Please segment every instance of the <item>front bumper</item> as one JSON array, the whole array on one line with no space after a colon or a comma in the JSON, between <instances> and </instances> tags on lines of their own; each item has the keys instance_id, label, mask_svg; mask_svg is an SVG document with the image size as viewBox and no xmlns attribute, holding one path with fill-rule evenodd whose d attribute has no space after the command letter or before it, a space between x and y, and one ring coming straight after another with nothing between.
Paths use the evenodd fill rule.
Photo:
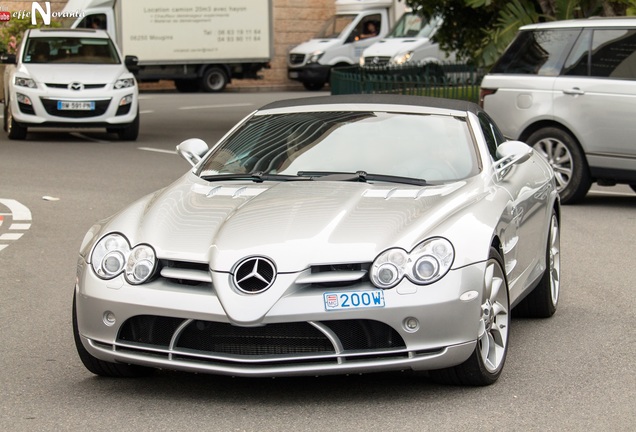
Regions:
<instances>
[{"instance_id":1,"label":"front bumper","mask_svg":"<svg viewBox=\"0 0 636 432\"><path fill-rule=\"evenodd\" d=\"M328 65L323 65L315 63L298 67L288 67L288 79L295 80L303 83L314 84L323 84L328 82L331 67Z\"/></svg>"},{"instance_id":2,"label":"front bumper","mask_svg":"<svg viewBox=\"0 0 636 432\"><path fill-rule=\"evenodd\" d=\"M10 99L12 117L19 123L28 127L89 127L127 125L134 121L138 111L138 92L137 87L132 87L108 91L104 89L85 89L78 96L79 92L66 89L34 89L22 87L13 87L11 91ZM91 104L92 109L59 109L59 103L87 103Z\"/></svg>"},{"instance_id":3,"label":"front bumper","mask_svg":"<svg viewBox=\"0 0 636 432\"><path fill-rule=\"evenodd\" d=\"M415 286L406 281L391 290L384 291L386 306L382 308L325 311L323 294L334 289L293 286L292 276L277 279L277 283L291 283L290 288L258 322L239 326L230 319L211 284L185 286L160 278L148 284L131 287L120 277L108 282L98 279L87 264L80 260L76 293L78 327L82 343L91 355L104 361L134 364L159 368L240 376L320 375L400 370L426 370L450 367L464 362L474 351L478 337L485 264L479 263L450 272L438 283L428 286ZM373 288L365 283L354 287L340 288L339 292ZM468 291L477 291L478 295L461 301L460 296ZM409 329L405 323L410 319L417 319L417 328ZM259 295L251 295L248 301L259 302Z\"/></svg>"}]
</instances>

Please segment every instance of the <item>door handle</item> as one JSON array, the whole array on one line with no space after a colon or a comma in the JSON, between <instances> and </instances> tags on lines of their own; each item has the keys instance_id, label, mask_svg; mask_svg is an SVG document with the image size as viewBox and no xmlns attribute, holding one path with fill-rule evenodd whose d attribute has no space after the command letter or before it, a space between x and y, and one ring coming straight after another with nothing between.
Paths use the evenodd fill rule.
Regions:
<instances>
[{"instance_id":1,"label":"door handle","mask_svg":"<svg viewBox=\"0 0 636 432\"><path fill-rule=\"evenodd\" d=\"M573 88L568 90L564 89L563 92L564 94L569 95L584 95L585 93L584 91L577 87L573 87Z\"/></svg>"}]
</instances>

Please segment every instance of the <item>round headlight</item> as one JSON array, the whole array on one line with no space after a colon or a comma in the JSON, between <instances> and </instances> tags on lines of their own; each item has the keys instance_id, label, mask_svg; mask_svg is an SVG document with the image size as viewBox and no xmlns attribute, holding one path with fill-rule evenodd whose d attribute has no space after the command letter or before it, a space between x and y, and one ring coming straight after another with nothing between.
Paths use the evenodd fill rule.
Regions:
<instances>
[{"instance_id":1,"label":"round headlight","mask_svg":"<svg viewBox=\"0 0 636 432\"><path fill-rule=\"evenodd\" d=\"M98 241L93 249L90 260L93 269L98 276L103 279L111 279L119 275L124 269L127 257L130 251L130 247L126 239L121 234L109 234Z\"/></svg>"},{"instance_id":2,"label":"round headlight","mask_svg":"<svg viewBox=\"0 0 636 432\"><path fill-rule=\"evenodd\" d=\"M403 278L405 271L405 267L408 260L408 255L403 249L391 249L384 252L378 256L371 267L370 276L372 283L376 286L384 289L393 287Z\"/></svg>"},{"instance_id":3,"label":"round headlight","mask_svg":"<svg viewBox=\"0 0 636 432\"><path fill-rule=\"evenodd\" d=\"M438 280L442 277L449 271L454 259L454 251L450 242L443 238L434 238L426 241L417 246L410 254L410 258L415 262L411 272L407 273L407 277L415 283L424 284L432 283Z\"/></svg>"},{"instance_id":4,"label":"round headlight","mask_svg":"<svg viewBox=\"0 0 636 432\"><path fill-rule=\"evenodd\" d=\"M126 270L125 275L128 282L132 284L139 284L148 280L152 275L155 268L156 258L154 251L149 245L138 245L131 251L126 264Z\"/></svg>"}]
</instances>

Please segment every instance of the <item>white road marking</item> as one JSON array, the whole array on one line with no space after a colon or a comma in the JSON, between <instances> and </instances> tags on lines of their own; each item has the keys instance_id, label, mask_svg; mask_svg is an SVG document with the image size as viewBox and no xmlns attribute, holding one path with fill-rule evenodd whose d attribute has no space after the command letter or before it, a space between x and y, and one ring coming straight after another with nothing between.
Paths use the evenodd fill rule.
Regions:
<instances>
[{"instance_id":1,"label":"white road marking","mask_svg":"<svg viewBox=\"0 0 636 432\"><path fill-rule=\"evenodd\" d=\"M112 141L98 139L87 136L82 133L78 133L74 132L75 133L70 133L70 135L78 138L94 142L99 143L111 143Z\"/></svg>"},{"instance_id":2,"label":"white road marking","mask_svg":"<svg viewBox=\"0 0 636 432\"><path fill-rule=\"evenodd\" d=\"M624 196L634 196L634 194L633 193L625 192L615 192L607 191L591 190L587 193L595 195L603 195Z\"/></svg>"},{"instance_id":3,"label":"white road marking","mask_svg":"<svg viewBox=\"0 0 636 432\"><path fill-rule=\"evenodd\" d=\"M30 228L31 224L26 224L14 223L10 225L9 230L27 230Z\"/></svg>"},{"instance_id":4,"label":"white road marking","mask_svg":"<svg viewBox=\"0 0 636 432\"><path fill-rule=\"evenodd\" d=\"M154 110L142 110L138 112L141 114L155 113L154 112Z\"/></svg>"},{"instance_id":5,"label":"white road marking","mask_svg":"<svg viewBox=\"0 0 636 432\"><path fill-rule=\"evenodd\" d=\"M7 207L10 211L10 213L0 213L0 226L2 225L6 217L11 217L11 223L8 229L13 232L0 234L0 241L5 244L0 244L0 252L10 244L4 243L19 240L24 234L24 232L15 232L18 231L26 231L31 227L31 223L26 223L31 221L32 216L30 211L27 207L15 200L9 199L0 199L0 205ZM25 222L21 223L15 221Z\"/></svg>"}]
</instances>

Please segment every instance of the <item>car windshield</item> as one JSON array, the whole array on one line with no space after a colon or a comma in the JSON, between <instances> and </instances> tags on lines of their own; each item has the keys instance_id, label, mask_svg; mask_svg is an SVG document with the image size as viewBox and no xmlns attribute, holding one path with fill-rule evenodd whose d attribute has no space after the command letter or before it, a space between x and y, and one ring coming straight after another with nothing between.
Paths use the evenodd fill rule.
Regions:
<instances>
[{"instance_id":1,"label":"car windshield","mask_svg":"<svg viewBox=\"0 0 636 432\"><path fill-rule=\"evenodd\" d=\"M93 64L116 64L120 63L120 59L114 46L109 39L99 38L55 37L29 38L25 51L23 63L70 63Z\"/></svg>"},{"instance_id":2,"label":"car windshield","mask_svg":"<svg viewBox=\"0 0 636 432\"><path fill-rule=\"evenodd\" d=\"M356 15L337 15L332 17L325 23L323 27L314 38L321 39L333 39L338 38L344 29L355 19Z\"/></svg>"},{"instance_id":3,"label":"car windshield","mask_svg":"<svg viewBox=\"0 0 636 432\"><path fill-rule=\"evenodd\" d=\"M429 20L427 20L415 13L405 13L400 19L387 38L430 38L441 24L443 20L439 17L434 17Z\"/></svg>"},{"instance_id":4,"label":"car windshield","mask_svg":"<svg viewBox=\"0 0 636 432\"><path fill-rule=\"evenodd\" d=\"M446 115L429 115L360 111L347 112L319 112L261 115L255 115L223 141L216 146L201 165L198 174L203 177L230 174L255 173L263 174L298 175L309 172L332 173L351 173L362 172L378 175L405 177L430 181L450 181L465 178L477 173L476 152L466 120Z\"/></svg>"}]
</instances>

